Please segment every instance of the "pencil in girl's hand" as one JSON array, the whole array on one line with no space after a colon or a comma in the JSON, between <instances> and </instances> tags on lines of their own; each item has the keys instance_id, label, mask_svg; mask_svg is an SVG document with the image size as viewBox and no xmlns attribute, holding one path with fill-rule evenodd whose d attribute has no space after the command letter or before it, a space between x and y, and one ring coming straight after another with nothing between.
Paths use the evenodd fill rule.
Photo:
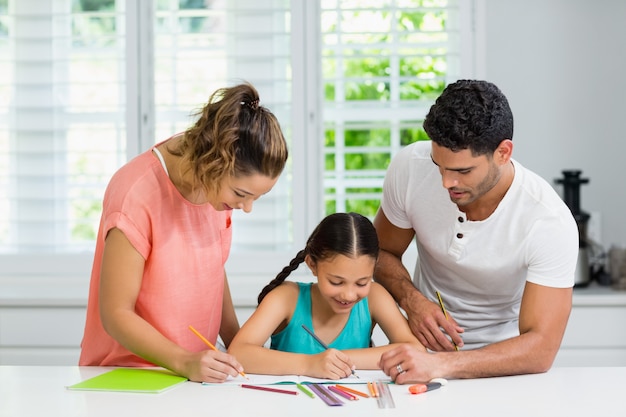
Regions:
<instances>
[{"instance_id":1,"label":"pencil in girl's hand","mask_svg":"<svg viewBox=\"0 0 626 417\"><path fill-rule=\"evenodd\" d=\"M219 350L209 341L199 332L191 325L189 325L189 329L195 334L210 348L215 351ZM246 374L242 371L238 373L243 377L249 380L249 379Z\"/></svg>"},{"instance_id":2,"label":"pencil in girl's hand","mask_svg":"<svg viewBox=\"0 0 626 417\"><path fill-rule=\"evenodd\" d=\"M329 346L323 341L310 329L304 324L302 324L302 328L308 333L325 349L329 349Z\"/></svg>"},{"instance_id":3,"label":"pencil in girl's hand","mask_svg":"<svg viewBox=\"0 0 626 417\"><path fill-rule=\"evenodd\" d=\"M304 324L302 324L302 328L308 333L325 349L329 349L329 346L322 340L310 329ZM353 368L351 371L352 375L358 378L360 378L355 372Z\"/></svg>"}]
</instances>

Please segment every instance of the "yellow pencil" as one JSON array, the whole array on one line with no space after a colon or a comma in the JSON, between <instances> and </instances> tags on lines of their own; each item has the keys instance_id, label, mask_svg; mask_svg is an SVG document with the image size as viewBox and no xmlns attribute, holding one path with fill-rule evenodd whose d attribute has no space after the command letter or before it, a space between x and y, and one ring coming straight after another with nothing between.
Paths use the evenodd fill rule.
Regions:
<instances>
[{"instance_id":1,"label":"yellow pencil","mask_svg":"<svg viewBox=\"0 0 626 417\"><path fill-rule=\"evenodd\" d=\"M445 307L441 296L439 292L440 291L436 291L436 296L437 296L440 307L447 321L449 319L448 314ZM452 342L456 351L460 350L459 349L455 342L453 340Z\"/></svg>"},{"instance_id":2,"label":"yellow pencil","mask_svg":"<svg viewBox=\"0 0 626 417\"><path fill-rule=\"evenodd\" d=\"M189 329L195 334L208 346L214 351L218 351L218 349L200 333L191 325L189 325ZM244 378L249 379L243 371L242 370L239 374L244 377Z\"/></svg>"},{"instance_id":3,"label":"yellow pencil","mask_svg":"<svg viewBox=\"0 0 626 417\"><path fill-rule=\"evenodd\" d=\"M372 397L378 397L378 392L374 383L368 381L367 384L368 390L369 390Z\"/></svg>"}]
</instances>

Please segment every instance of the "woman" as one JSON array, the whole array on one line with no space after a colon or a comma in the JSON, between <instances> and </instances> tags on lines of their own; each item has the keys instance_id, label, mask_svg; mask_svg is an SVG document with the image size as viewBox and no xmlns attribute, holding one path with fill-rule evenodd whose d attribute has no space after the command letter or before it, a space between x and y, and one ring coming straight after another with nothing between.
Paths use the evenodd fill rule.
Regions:
<instances>
[{"instance_id":1,"label":"woman","mask_svg":"<svg viewBox=\"0 0 626 417\"><path fill-rule=\"evenodd\" d=\"M224 268L229 253L232 235L231 216L233 208L250 212L254 201L271 190L284 168L288 153L286 143L278 122L272 113L260 105L257 91L248 83L216 91L199 114L196 123L183 133L177 134L130 161L113 176L105 194L92 272L85 329L79 365L104 366L162 366L193 381L219 382L244 370L231 354L208 349L204 342L188 329L191 325L214 343L219 334L227 347L239 328Z\"/></svg>"}]
</instances>

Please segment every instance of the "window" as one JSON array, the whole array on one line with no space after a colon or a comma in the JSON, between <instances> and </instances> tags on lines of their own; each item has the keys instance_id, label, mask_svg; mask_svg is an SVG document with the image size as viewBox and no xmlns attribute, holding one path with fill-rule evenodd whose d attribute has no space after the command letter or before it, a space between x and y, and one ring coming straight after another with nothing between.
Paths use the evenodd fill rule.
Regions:
<instances>
[{"instance_id":1,"label":"window","mask_svg":"<svg viewBox=\"0 0 626 417\"><path fill-rule=\"evenodd\" d=\"M235 303L252 304L259 289L290 260L325 213L354 210L372 218L377 208L386 165L401 146L424 137L420 121L432 101L449 80L459 77L460 15L456 0L334 0L307 1L271 0L141 0L0 0L0 280L36 284L61 281L87 288L103 193L111 174L129 159L186 127L214 90L246 79L259 89L262 103L276 114L289 141L290 157L285 173L271 193L257 201L251 214L235 213L234 241L228 268Z\"/></svg>"},{"instance_id":2,"label":"window","mask_svg":"<svg viewBox=\"0 0 626 417\"><path fill-rule=\"evenodd\" d=\"M423 118L434 100L444 89L449 80L458 78L459 62L458 27L453 23L457 10L453 1L389 1L367 2L327 0L322 2L321 22L325 144L324 151L324 196L326 213L354 211L373 218L379 206L385 170L392 156L402 147L415 141L429 139L421 127Z\"/></svg>"}]
</instances>

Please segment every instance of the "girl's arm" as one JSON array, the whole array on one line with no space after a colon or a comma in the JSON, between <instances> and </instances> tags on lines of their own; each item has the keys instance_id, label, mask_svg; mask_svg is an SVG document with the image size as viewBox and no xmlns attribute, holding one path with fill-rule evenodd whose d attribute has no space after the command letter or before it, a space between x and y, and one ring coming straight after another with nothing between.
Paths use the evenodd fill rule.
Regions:
<instances>
[{"instance_id":1,"label":"girl's arm","mask_svg":"<svg viewBox=\"0 0 626 417\"><path fill-rule=\"evenodd\" d=\"M409 343L415 345L422 350L426 350L410 330L408 322L389 293L378 283L372 282L368 298L369 308L373 323L378 324L389 340L388 345L362 349L349 350L343 351L350 356L357 369L379 369L378 363L382 354L402 343Z\"/></svg>"},{"instance_id":2,"label":"girl's arm","mask_svg":"<svg viewBox=\"0 0 626 417\"><path fill-rule=\"evenodd\" d=\"M247 373L274 375L304 375L318 378L339 379L350 375L352 363L347 355L335 349L331 349L319 354L300 354L273 350L263 346L276 330L285 326L291 318L297 302L299 290L297 284L290 282L285 282L270 292L247 321L243 325L233 340L228 350L243 366Z\"/></svg>"}]
</instances>

